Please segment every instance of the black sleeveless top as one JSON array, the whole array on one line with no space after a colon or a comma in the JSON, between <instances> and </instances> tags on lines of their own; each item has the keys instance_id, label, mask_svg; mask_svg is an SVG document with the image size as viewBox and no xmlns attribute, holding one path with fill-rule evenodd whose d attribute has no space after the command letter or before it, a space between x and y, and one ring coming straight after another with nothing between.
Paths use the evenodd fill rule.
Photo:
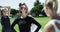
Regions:
<instances>
[{"instance_id":1,"label":"black sleeveless top","mask_svg":"<svg viewBox=\"0 0 60 32\"><path fill-rule=\"evenodd\" d=\"M1 19L2 31L3 32L7 32L9 29L9 32L10 32L11 27L10 20L8 16L6 16L6 18L2 16Z\"/></svg>"}]
</instances>

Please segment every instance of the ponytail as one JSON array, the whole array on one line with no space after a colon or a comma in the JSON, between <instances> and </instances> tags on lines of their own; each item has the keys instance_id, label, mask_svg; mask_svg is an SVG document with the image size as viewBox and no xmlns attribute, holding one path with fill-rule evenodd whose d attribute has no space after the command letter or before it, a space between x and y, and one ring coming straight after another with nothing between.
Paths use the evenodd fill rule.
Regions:
<instances>
[{"instance_id":1,"label":"ponytail","mask_svg":"<svg viewBox=\"0 0 60 32\"><path fill-rule=\"evenodd\" d=\"M56 0L46 0L45 2L45 6L47 6L51 9L55 11L57 11L58 5L58 1Z\"/></svg>"}]
</instances>

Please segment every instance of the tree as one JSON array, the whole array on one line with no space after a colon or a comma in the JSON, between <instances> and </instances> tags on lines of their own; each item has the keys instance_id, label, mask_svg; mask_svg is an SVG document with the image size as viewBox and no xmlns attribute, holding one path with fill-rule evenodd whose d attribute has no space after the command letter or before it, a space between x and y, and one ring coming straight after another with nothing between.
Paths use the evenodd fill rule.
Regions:
<instances>
[{"instance_id":1,"label":"tree","mask_svg":"<svg viewBox=\"0 0 60 32\"><path fill-rule=\"evenodd\" d=\"M44 11L43 9L42 14L43 16L47 16Z\"/></svg>"},{"instance_id":2,"label":"tree","mask_svg":"<svg viewBox=\"0 0 60 32\"><path fill-rule=\"evenodd\" d=\"M37 17L40 13L41 15L41 11L43 7L42 5L38 5L34 7L33 7L30 12L33 13L37 14L36 15Z\"/></svg>"},{"instance_id":3,"label":"tree","mask_svg":"<svg viewBox=\"0 0 60 32\"><path fill-rule=\"evenodd\" d=\"M36 0L36 3L35 1L34 6L41 4L39 1L40 0Z\"/></svg>"},{"instance_id":4,"label":"tree","mask_svg":"<svg viewBox=\"0 0 60 32\"><path fill-rule=\"evenodd\" d=\"M34 2L34 7L32 8L30 12L32 13L30 14L35 13L37 17L38 16L39 16L40 13L41 15L41 10L43 9L43 5L38 1L40 0L36 0L35 4Z\"/></svg>"},{"instance_id":5,"label":"tree","mask_svg":"<svg viewBox=\"0 0 60 32\"><path fill-rule=\"evenodd\" d=\"M14 9L11 9L11 14L14 15L19 12L17 11L19 10Z\"/></svg>"}]
</instances>

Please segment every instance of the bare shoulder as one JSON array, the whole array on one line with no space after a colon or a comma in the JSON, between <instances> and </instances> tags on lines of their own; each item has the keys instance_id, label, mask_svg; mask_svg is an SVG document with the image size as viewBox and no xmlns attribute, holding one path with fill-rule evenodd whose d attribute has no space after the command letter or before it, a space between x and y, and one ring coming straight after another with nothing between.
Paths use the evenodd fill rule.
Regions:
<instances>
[{"instance_id":1,"label":"bare shoulder","mask_svg":"<svg viewBox=\"0 0 60 32\"><path fill-rule=\"evenodd\" d=\"M44 28L44 32L54 32L54 28L52 24L48 22L45 26Z\"/></svg>"}]
</instances>

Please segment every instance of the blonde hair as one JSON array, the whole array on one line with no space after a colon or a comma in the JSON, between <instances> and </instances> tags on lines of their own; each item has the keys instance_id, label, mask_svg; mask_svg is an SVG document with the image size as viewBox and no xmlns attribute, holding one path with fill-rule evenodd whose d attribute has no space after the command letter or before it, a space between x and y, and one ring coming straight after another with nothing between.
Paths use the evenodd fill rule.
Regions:
<instances>
[{"instance_id":1,"label":"blonde hair","mask_svg":"<svg viewBox=\"0 0 60 32\"><path fill-rule=\"evenodd\" d=\"M45 2L45 6L47 6L51 9L55 11L57 11L58 7L58 1L56 0L46 0Z\"/></svg>"},{"instance_id":2,"label":"blonde hair","mask_svg":"<svg viewBox=\"0 0 60 32\"><path fill-rule=\"evenodd\" d=\"M1 10L1 16L2 16L4 11L9 11L7 10L9 9L5 8Z\"/></svg>"}]
</instances>

